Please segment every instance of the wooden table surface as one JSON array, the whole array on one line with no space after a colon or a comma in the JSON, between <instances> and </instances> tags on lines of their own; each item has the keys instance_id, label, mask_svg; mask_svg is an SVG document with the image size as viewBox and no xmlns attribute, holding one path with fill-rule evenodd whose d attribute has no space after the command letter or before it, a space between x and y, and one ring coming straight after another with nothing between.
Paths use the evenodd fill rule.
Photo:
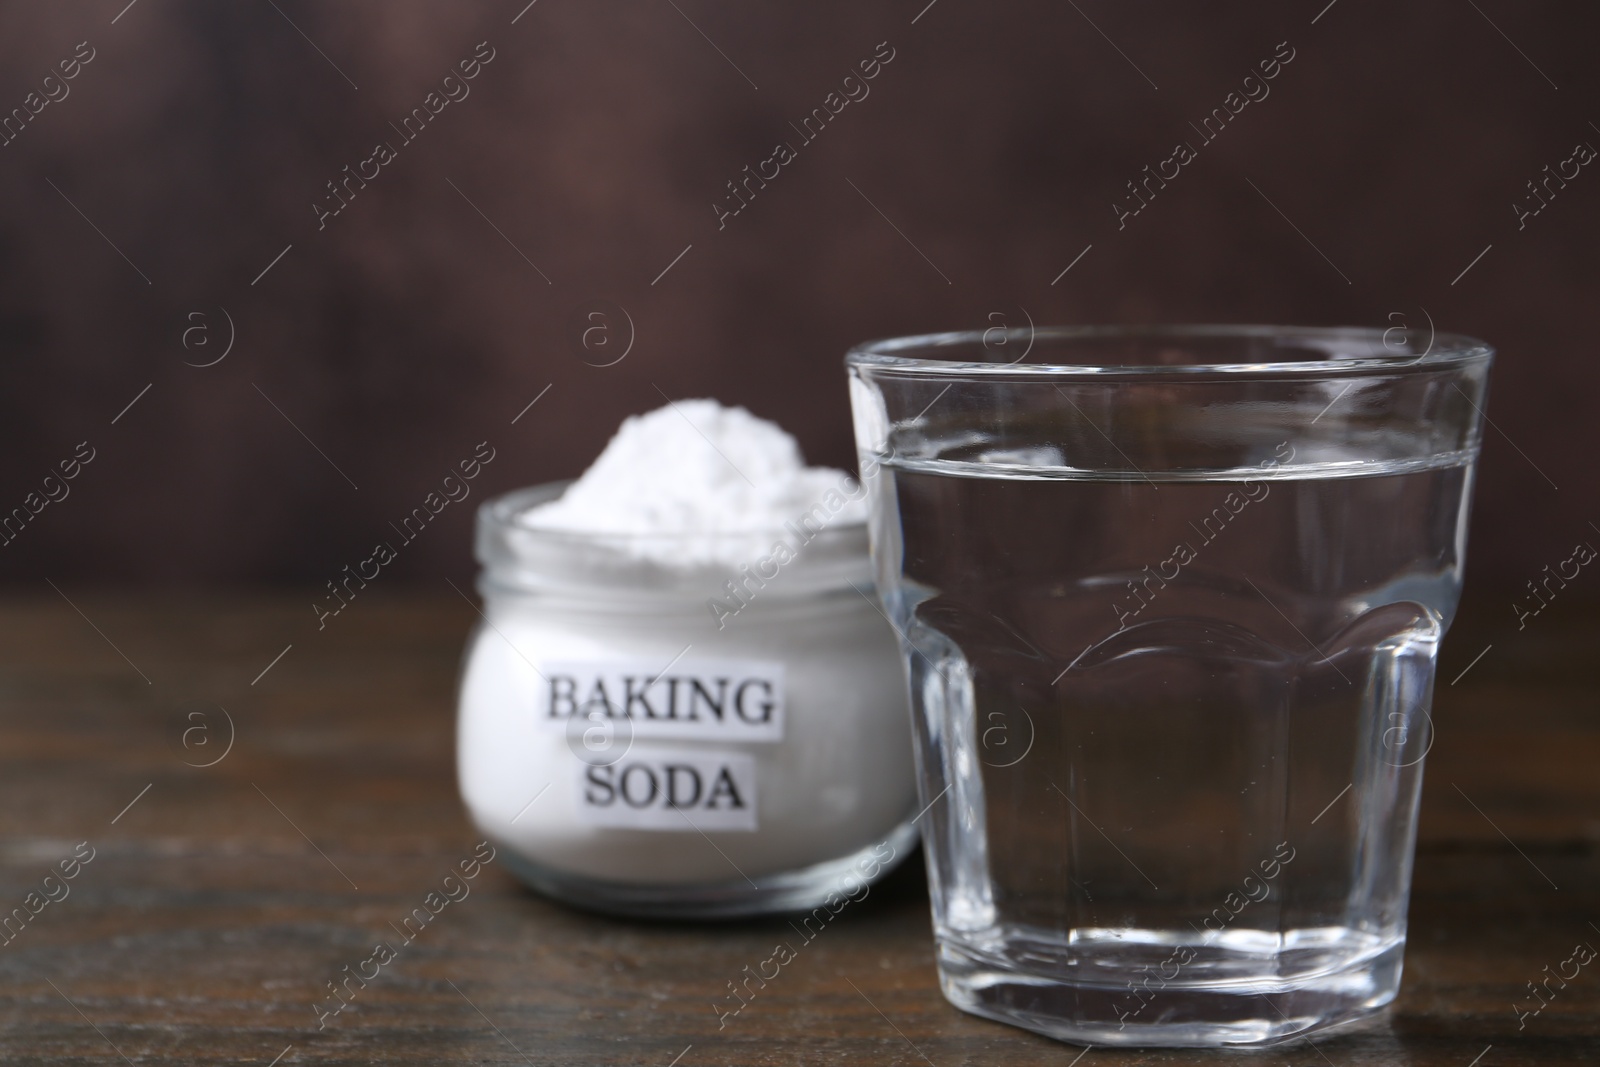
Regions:
<instances>
[{"instance_id":1,"label":"wooden table surface","mask_svg":"<svg viewBox=\"0 0 1600 1067\"><path fill-rule=\"evenodd\" d=\"M354 969L475 845L453 783L453 685L472 609L456 592L385 599L374 591L317 632L308 596L102 595L66 588L0 603L0 913L55 895L0 950L0 1059L5 1063L319 1064L936 1064L1175 1064L1179 1063L1508 1065L1600 1063L1600 961L1586 968L1521 1028L1513 1005L1532 1005L1526 985L1561 965L1580 941L1600 947L1600 721L1600 616L1582 605L1557 603L1518 633L1508 597L1478 596L1446 643L1435 710L1439 733L1428 764L1403 992L1389 1011L1356 1027L1264 1053L1082 1050L958 1012L938 994L920 858L847 910L722 1030L711 1005L744 966L764 960L787 927L778 919L706 927L617 921L571 911L526 892L494 862L322 1030L313 1006L348 964ZM83 841L94 855L67 883L44 878Z\"/></svg>"}]
</instances>

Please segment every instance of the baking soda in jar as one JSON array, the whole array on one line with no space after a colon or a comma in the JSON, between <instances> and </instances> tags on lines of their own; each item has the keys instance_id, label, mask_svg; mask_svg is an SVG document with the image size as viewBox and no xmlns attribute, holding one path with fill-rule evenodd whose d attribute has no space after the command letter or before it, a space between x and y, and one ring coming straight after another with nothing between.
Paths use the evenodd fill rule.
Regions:
<instances>
[{"instance_id":1,"label":"baking soda in jar","mask_svg":"<svg viewBox=\"0 0 1600 1067\"><path fill-rule=\"evenodd\" d=\"M874 599L865 525L865 487L844 472L804 467L794 440L775 425L711 401L683 401L628 421L580 480L516 491L483 504L476 536L484 619L469 640L460 690L458 769L463 798L475 824L501 848L507 865L536 889L578 906L629 914L680 917L733 916L812 908L840 891L884 876L914 845L915 786L904 681L894 631Z\"/></svg>"}]
</instances>

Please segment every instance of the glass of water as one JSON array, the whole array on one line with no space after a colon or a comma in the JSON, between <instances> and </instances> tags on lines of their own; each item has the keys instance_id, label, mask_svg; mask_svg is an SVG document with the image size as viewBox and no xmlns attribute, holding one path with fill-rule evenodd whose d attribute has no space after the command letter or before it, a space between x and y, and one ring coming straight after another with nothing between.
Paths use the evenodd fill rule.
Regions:
<instances>
[{"instance_id":1,"label":"glass of water","mask_svg":"<svg viewBox=\"0 0 1600 1067\"><path fill-rule=\"evenodd\" d=\"M1166 326L943 334L863 344L847 356L862 476L871 486L871 536L883 605L899 633L912 699L926 855L942 989L957 1007L1078 1044L1203 1046L1272 1044L1366 1014L1394 999L1400 980L1416 820L1438 645L1458 605L1469 502L1492 349L1471 338L1402 330Z\"/></svg>"}]
</instances>

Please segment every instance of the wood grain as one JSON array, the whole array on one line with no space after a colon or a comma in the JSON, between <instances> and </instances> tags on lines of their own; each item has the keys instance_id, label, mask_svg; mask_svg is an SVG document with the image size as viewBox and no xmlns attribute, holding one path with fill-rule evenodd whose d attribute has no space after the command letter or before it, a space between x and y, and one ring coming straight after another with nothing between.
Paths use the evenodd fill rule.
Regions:
<instances>
[{"instance_id":1,"label":"wood grain","mask_svg":"<svg viewBox=\"0 0 1600 1067\"><path fill-rule=\"evenodd\" d=\"M0 1059L12 1063L301 1064L880 1064L1071 1064L1081 1050L961 1014L938 993L923 878L914 863L845 911L721 1030L712 1004L744 967L767 958L788 929L781 918L714 927L622 922L571 911L526 892L493 862L322 1029L312 1005L393 929L476 843L455 796L452 735L454 674L473 611L457 594L364 600L318 633L304 597L91 596L66 589L76 607L57 596L0 604L0 909L16 908L77 842L89 841L96 857L0 951ZM1520 1032L1511 1004L1580 940L1600 945L1600 729L1594 717L1600 627L1592 610L1577 604L1514 634L1487 608L1467 617L1449 638L1434 711L1439 735L1428 768L1403 996L1389 1012L1360 1026L1258 1056L1258 1063L1451 1065L1576 1064L1600 1060L1600 965L1587 968ZM1238 1054L1091 1050L1083 1066L1223 1062ZM213 766L226 733L223 707L237 729L233 748ZM1451 679L1486 643L1494 648L1453 687Z\"/></svg>"}]
</instances>

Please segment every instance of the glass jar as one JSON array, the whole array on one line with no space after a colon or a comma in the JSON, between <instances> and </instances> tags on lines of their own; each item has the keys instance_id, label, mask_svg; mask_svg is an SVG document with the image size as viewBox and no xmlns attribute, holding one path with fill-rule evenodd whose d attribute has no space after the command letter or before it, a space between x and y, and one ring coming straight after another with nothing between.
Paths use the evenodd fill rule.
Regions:
<instances>
[{"instance_id":1,"label":"glass jar","mask_svg":"<svg viewBox=\"0 0 1600 1067\"><path fill-rule=\"evenodd\" d=\"M836 493L781 529L726 536L577 534L532 528L522 518L529 509L558 497L566 483L553 483L490 499L479 509L476 545L484 610L466 648L459 702L457 768L463 798L474 824L504 852L508 866L535 889L579 907L634 915L705 918L804 910L860 893L904 857L913 845L916 798L906 692L895 634L874 599L865 525L829 522Z\"/></svg>"}]
</instances>

